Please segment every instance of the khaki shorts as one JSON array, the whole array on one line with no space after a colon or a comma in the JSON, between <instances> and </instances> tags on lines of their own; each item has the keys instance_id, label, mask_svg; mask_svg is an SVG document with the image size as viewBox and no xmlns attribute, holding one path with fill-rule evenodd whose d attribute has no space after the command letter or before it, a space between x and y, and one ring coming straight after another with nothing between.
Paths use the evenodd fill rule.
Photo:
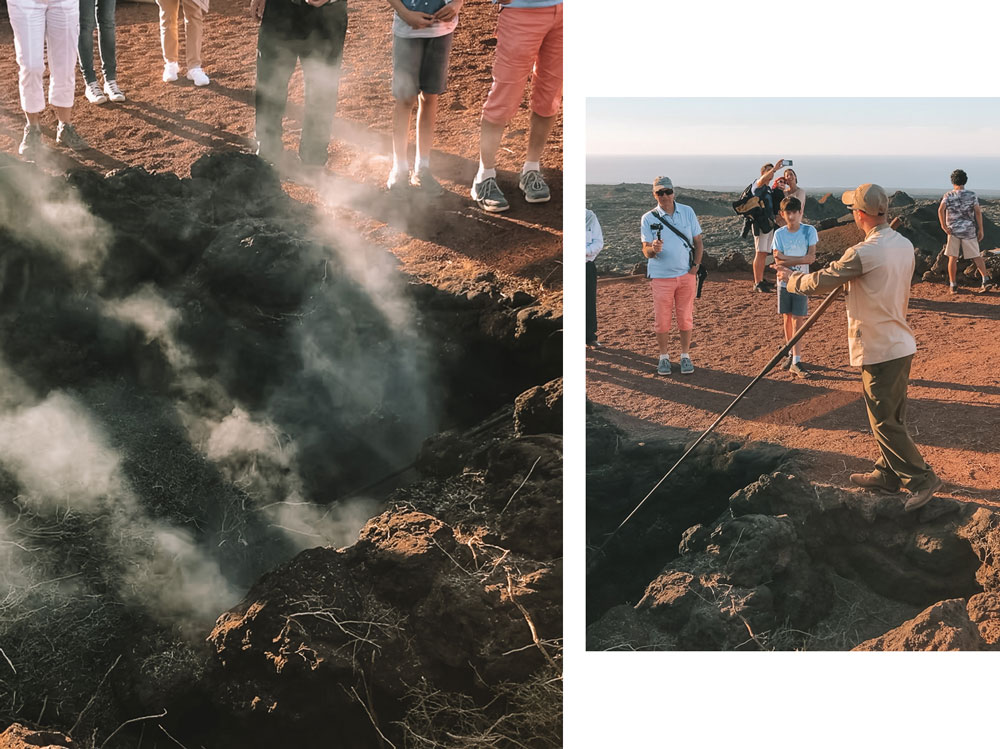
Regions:
<instances>
[{"instance_id":1,"label":"khaki shorts","mask_svg":"<svg viewBox=\"0 0 1000 749\"><path fill-rule=\"evenodd\" d=\"M770 254L772 253L772 243L775 232L772 231L765 234L761 234L754 237L755 249L756 252Z\"/></svg>"},{"instance_id":2,"label":"khaki shorts","mask_svg":"<svg viewBox=\"0 0 1000 749\"><path fill-rule=\"evenodd\" d=\"M967 259L975 258L980 256L980 250L977 238L959 238L952 235L948 235L945 251L946 256L953 257L963 257Z\"/></svg>"}]
</instances>

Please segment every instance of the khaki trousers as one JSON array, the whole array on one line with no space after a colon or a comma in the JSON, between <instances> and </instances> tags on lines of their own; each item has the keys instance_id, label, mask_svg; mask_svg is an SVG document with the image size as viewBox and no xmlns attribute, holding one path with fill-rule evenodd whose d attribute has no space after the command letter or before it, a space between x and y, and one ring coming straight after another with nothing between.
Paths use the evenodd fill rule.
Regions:
<instances>
[{"instance_id":1,"label":"khaki trousers","mask_svg":"<svg viewBox=\"0 0 1000 749\"><path fill-rule=\"evenodd\" d=\"M179 13L183 8L185 34L186 67L189 69L201 67L201 55L203 20L203 10L192 0L157 0L160 10L159 14L162 50L165 62L179 62L179 46L178 37Z\"/></svg>"},{"instance_id":2,"label":"khaki trousers","mask_svg":"<svg viewBox=\"0 0 1000 749\"><path fill-rule=\"evenodd\" d=\"M896 475L904 488L915 492L924 487L934 476L933 472L923 459L905 427L905 411L909 376L913 355L885 362L862 366L862 380L864 396L872 431L881 454L876 463L876 468L884 473Z\"/></svg>"}]
</instances>

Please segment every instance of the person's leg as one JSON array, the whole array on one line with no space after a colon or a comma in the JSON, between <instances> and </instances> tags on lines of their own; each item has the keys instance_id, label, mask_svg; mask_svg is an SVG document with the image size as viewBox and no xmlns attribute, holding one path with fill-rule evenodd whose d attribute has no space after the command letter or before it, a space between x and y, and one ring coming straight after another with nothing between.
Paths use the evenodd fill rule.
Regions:
<instances>
[{"instance_id":1,"label":"person's leg","mask_svg":"<svg viewBox=\"0 0 1000 749\"><path fill-rule=\"evenodd\" d=\"M481 120L480 143L480 159L481 169L495 170L496 160L496 155L499 149L503 133L506 126L506 121L499 123L488 121L485 117Z\"/></svg>"},{"instance_id":2,"label":"person's leg","mask_svg":"<svg viewBox=\"0 0 1000 749\"><path fill-rule=\"evenodd\" d=\"M897 476L902 486L913 491L919 490L934 478L933 472L923 459L905 427L905 411L909 374L913 355L886 362L862 366L863 392L872 432L881 454L875 465L877 470Z\"/></svg>"},{"instance_id":3,"label":"person's leg","mask_svg":"<svg viewBox=\"0 0 1000 749\"><path fill-rule=\"evenodd\" d=\"M586 274L585 279L586 287L586 340L588 344L597 340L597 333L598 327L596 303L597 289L597 278L596 263L589 260L586 264Z\"/></svg>"},{"instance_id":4,"label":"person's leg","mask_svg":"<svg viewBox=\"0 0 1000 749\"><path fill-rule=\"evenodd\" d=\"M753 276L755 285L759 285L763 280L765 266L768 253L757 251L755 254L752 266L753 268Z\"/></svg>"},{"instance_id":5,"label":"person's leg","mask_svg":"<svg viewBox=\"0 0 1000 749\"><path fill-rule=\"evenodd\" d=\"M990 276L986 268L984 260L982 256L978 256L973 260L982 278L983 284L985 286L990 279Z\"/></svg>"},{"instance_id":6,"label":"person's leg","mask_svg":"<svg viewBox=\"0 0 1000 749\"><path fill-rule=\"evenodd\" d=\"M795 330L793 316L789 314L782 314L782 325L786 343L793 337ZM790 352L793 356L797 354L796 347L793 347Z\"/></svg>"},{"instance_id":7,"label":"person's leg","mask_svg":"<svg viewBox=\"0 0 1000 749\"><path fill-rule=\"evenodd\" d=\"M303 124L299 152L302 163L326 165L334 115L336 111L343 50L348 21L346 2L335 2L319 8L320 26L310 35L301 57L305 89Z\"/></svg>"},{"instance_id":8,"label":"person's leg","mask_svg":"<svg viewBox=\"0 0 1000 749\"><path fill-rule=\"evenodd\" d=\"M416 148L416 154L418 166L429 166L430 158L433 142L438 105L439 95L433 94L421 93L418 100L419 104L417 115Z\"/></svg>"},{"instance_id":9,"label":"person's leg","mask_svg":"<svg viewBox=\"0 0 1000 749\"><path fill-rule=\"evenodd\" d=\"M279 162L283 151L282 132L282 122L286 106L288 85L298 57L293 43L285 38L280 26L280 17L273 3L265 7L258 34L257 59L257 77L255 91L255 137L258 143L258 154L263 158L274 163Z\"/></svg>"},{"instance_id":10,"label":"person's leg","mask_svg":"<svg viewBox=\"0 0 1000 749\"><path fill-rule=\"evenodd\" d=\"M689 330L680 330L679 333L681 345L681 354L682 358L689 358L689 352L692 335L692 330L688 329Z\"/></svg>"},{"instance_id":11,"label":"person's leg","mask_svg":"<svg viewBox=\"0 0 1000 749\"><path fill-rule=\"evenodd\" d=\"M159 12L160 35L162 52L165 63L178 63L178 15L182 0L157 0Z\"/></svg>"},{"instance_id":12,"label":"person's leg","mask_svg":"<svg viewBox=\"0 0 1000 749\"><path fill-rule=\"evenodd\" d=\"M527 166L531 167L539 163L545 146L561 105L563 81L563 4L544 8L544 15L548 17L548 27L539 47L536 58L532 79L531 106L532 113L526 157Z\"/></svg>"},{"instance_id":13,"label":"person's leg","mask_svg":"<svg viewBox=\"0 0 1000 749\"><path fill-rule=\"evenodd\" d=\"M408 171L408 153L409 131L413 108L417 101L417 97L396 98L393 113L393 170L399 172Z\"/></svg>"},{"instance_id":14,"label":"person's leg","mask_svg":"<svg viewBox=\"0 0 1000 749\"><path fill-rule=\"evenodd\" d=\"M95 0L79 0L80 28L78 51L81 70L86 83L97 82L97 77L94 65L94 34L96 19Z\"/></svg>"},{"instance_id":15,"label":"person's leg","mask_svg":"<svg viewBox=\"0 0 1000 749\"><path fill-rule=\"evenodd\" d=\"M440 94L446 92L448 67L453 38L453 33L426 40L419 68L419 106L417 114L416 143L416 171L429 174L431 153L432 149Z\"/></svg>"},{"instance_id":16,"label":"person's leg","mask_svg":"<svg viewBox=\"0 0 1000 749\"><path fill-rule=\"evenodd\" d=\"M654 330L656 337L659 354L661 358L666 357L669 352L671 322L673 313L675 279L657 279L650 279L650 288L653 296L654 316Z\"/></svg>"},{"instance_id":17,"label":"person's leg","mask_svg":"<svg viewBox=\"0 0 1000 749\"><path fill-rule=\"evenodd\" d=\"M792 324L791 327L791 333L793 337L802 326L807 318L806 316L794 315L790 315ZM801 358L802 352L802 346L801 341L793 346L791 353L794 358Z\"/></svg>"},{"instance_id":18,"label":"person's leg","mask_svg":"<svg viewBox=\"0 0 1000 749\"><path fill-rule=\"evenodd\" d=\"M697 280L695 275L689 273L677 278L677 284L675 288L675 307L681 346L681 374L688 374L694 371L690 359L690 349L693 327L693 311L697 285Z\"/></svg>"},{"instance_id":19,"label":"person's leg","mask_svg":"<svg viewBox=\"0 0 1000 749\"><path fill-rule=\"evenodd\" d=\"M419 93L419 73L425 39L409 38L393 35L393 73L391 89L395 101L393 111L393 162L386 186L391 190L406 186L409 174L408 148L410 125L414 106L417 102Z\"/></svg>"},{"instance_id":20,"label":"person's leg","mask_svg":"<svg viewBox=\"0 0 1000 749\"><path fill-rule=\"evenodd\" d=\"M658 352L661 358L668 356L671 337L669 330L668 332L656 332L656 339L658 348Z\"/></svg>"},{"instance_id":21,"label":"person's leg","mask_svg":"<svg viewBox=\"0 0 1000 749\"><path fill-rule=\"evenodd\" d=\"M431 151L438 104L438 95L421 93L419 97L419 106L417 116L416 153L419 165L429 165Z\"/></svg>"},{"instance_id":22,"label":"person's leg","mask_svg":"<svg viewBox=\"0 0 1000 749\"><path fill-rule=\"evenodd\" d=\"M75 150L85 150L89 145L76 131L72 124L72 109L74 100L76 68L79 58L79 0L51 0L46 15L45 39L50 78L49 101L58 118L56 141L59 145Z\"/></svg>"},{"instance_id":23,"label":"person's leg","mask_svg":"<svg viewBox=\"0 0 1000 749\"><path fill-rule=\"evenodd\" d=\"M8 13L14 36L16 62L20 68L18 77L20 104L29 125L36 126L39 121L40 113L45 109L45 99L43 81L45 66L44 46L45 42L45 18L46 6L37 0L8 0Z\"/></svg>"},{"instance_id":24,"label":"person's leg","mask_svg":"<svg viewBox=\"0 0 1000 749\"><path fill-rule=\"evenodd\" d=\"M189 77L192 70L202 70L203 10L192 0L182 0L182 8L184 16L185 38L185 60Z\"/></svg>"},{"instance_id":25,"label":"person's leg","mask_svg":"<svg viewBox=\"0 0 1000 749\"><path fill-rule=\"evenodd\" d=\"M540 162L543 151L554 124L558 116L556 115L545 117L541 116L535 112L532 112L530 123L529 137L526 155L526 162Z\"/></svg>"},{"instance_id":26,"label":"person's leg","mask_svg":"<svg viewBox=\"0 0 1000 749\"><path fill-rule=\"evenodd\" d=\"M540 48L551 25L550 14L538 12L548 9L504 8L499 14L497 25L497 44L492 75L493 83L485 101L481 121L480 144L480 168L475 180L476 184L495 177L496 157L506 125L519 106L526 84L534 66Z\"/></svg>"},{"instance_id":27,"label":"person's leg","mask_svg":"<svg viewBox=\"0 0 1000 749\"><path fill-rule=\"evenodd\" d=\"M117 80L116 47L116 0L97 0L98 41L102 65L102 73L105 82ZM93 55L91 51L91 67Z\"/></svg>"},{"instance_id":28,"label":"person's leg","mask_svg":"<svg viewBox=\"0 0 1000 749\"><path fill-rule=\"evenodd\" d=\"M948 234L944 251L947 258L947 269L950 288L953 294L956 290L957 274L957 262L961 252L961 240Z\"/></svg>"},{"instance_id":29,"label":"person's leg","mask_svg":"<svg viewBox=\"0 0 1000 749\"><path fill-rule=\"evenodd\" d=\"M76 66L79 58L79 0L52 0L46 14L46 50L49 68L49 102L56 111L60 123L68 124L72 122L72 108L74 103Z\"/></svg>"}]
</instances>

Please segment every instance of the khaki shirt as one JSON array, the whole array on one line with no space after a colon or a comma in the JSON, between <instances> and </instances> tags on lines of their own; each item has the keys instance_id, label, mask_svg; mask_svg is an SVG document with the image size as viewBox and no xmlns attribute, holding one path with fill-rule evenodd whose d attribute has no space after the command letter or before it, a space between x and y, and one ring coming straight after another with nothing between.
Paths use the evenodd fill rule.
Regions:
<instances>
[{"instance_id":1,"label":"khaki shirt","mask_svg":"<svg viewBox=\"0 0 1000 749\"><path fill-rule=\"evenodd\" d=\"M842 285L847 284L847 311L850 364L856 366L880 363L915 354L916 344L912 331L906 322L910 285L914 268L914 251L912 243L885 223L872 229L861 243L847 249L842 257L825 268L810 274L792 273L786 288L791 293L828 292Z\"/></svg>"}]
</instances>

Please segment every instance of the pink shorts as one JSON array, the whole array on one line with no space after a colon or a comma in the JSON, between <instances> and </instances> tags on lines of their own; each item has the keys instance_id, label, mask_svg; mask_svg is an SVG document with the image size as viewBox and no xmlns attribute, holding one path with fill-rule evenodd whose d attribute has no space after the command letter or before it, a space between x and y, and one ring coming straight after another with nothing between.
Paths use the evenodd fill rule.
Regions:
<instances>
[{"instance_id":1,"label":"pink shorts","mask_svg":"<svg viewBox=\"0 0 1000 749\"><path fill-rule=\"evenodd\" d=\"M530 104L532 112L542 117L550 117L558 113L562 97L563 40L562 3L552 6L537 8L505 8L500 11L497 26L497 44L493 70L493 83L483 108L483 119L495 124L506 124L515 114L522 100L526 81L533 74Z\"/></svg>"},{"instance_id":2,"label":"pink shorts","mask_svg":"<svg viewBox=\"0 0 1000 749\"><path fill-rule=\"evenodd\" d=\"M654 303L655 333L670 332L672 313L676 314L678 331L689 331L693 329L693 310L697 284L695 274L688 273L675 278L659 278L649 279Z\"/></svg>"}]
</instances>

